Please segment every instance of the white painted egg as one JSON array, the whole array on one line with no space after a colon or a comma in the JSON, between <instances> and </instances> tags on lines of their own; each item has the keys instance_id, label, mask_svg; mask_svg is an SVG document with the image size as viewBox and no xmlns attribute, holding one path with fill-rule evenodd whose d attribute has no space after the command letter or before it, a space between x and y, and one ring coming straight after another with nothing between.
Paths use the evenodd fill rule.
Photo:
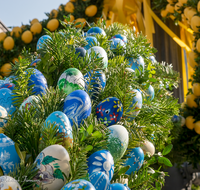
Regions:
<instances>
[{"instance_id":1,"label":"white painted egg","mask_svg":"<svg viewBox=\"0 0 200 190\"><path fill-rule=\"evenodd\" d=\"M146 140L142 143L141 149L142 149L144 153L145 155L148 151L151 155L152 157L155 153L155 147L154 146L150 141Z\"/></svg>"},{"instance_id":2,"label":"white painted egg","mask_svg":"<svg viewBox=\"0 0 200 190\"><path fill-rule=\"evenodd\" d=\"M0 106L0 118L1 116L0 121L0 133L4 132L3 131L3 127L6 125L7 121L6 119L8 115L7 111L4 107Z\"/></svg>"},{"instance_id":3,"label":"white painted egg","mask_svg":"<svg viewBox=\"0 0 200 190\"><path fill-rule=\"evenodd\" d=\"M23 101L23 102L20 106L19 110L21 111L26 108L28 108L28 110L29 110L33 102L36 102L36 104L39 100L37 96L33 95L31 96L30 96Z\"/></svg>"},{"instance_id":4,"label":"white painted egg","mask_svg":"<svg viewBox=\"0 0 200 190\"><path fill-rule=\"evenodd\" d=\"M1 176L0 179L0 189L3 190L22 190L22 189L17 181L18 180L16 180L13 178L9 176L3 175L5 176Z\"/></svg>"}]
</instances>

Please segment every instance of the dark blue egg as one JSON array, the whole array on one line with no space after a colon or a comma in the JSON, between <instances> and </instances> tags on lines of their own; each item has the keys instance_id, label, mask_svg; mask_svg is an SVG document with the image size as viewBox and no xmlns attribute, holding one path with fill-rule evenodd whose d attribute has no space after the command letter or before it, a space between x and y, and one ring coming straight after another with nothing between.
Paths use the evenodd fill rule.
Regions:
<instances>
[{"instance_id":1,"label":"dark blue egg","mask_svg":"<svg viewBox=\"0 0 200 190\"><path fill-rule=\"evenodd\" d=\"M123 35L119 34L114 35L111 39L114 38L119 38L125 43L127 43L127 37Z\"/></svg>"},{"instance_id":2,"label":"dark blue egg","mask_svg":"<svg viewBox=\"0 0 200 190\"><path fill-rule=\"evenodd\" d=\"M15 86L15 84L11 83L5 83L0 85L0 89L5 88L9 88L7 89L13 90Z\"/></svg>"},{"instance_id":3,"label":"dark blue egg","mask_svg":"<svg viewBox=\"0 0 200 190\"><path fill-rule=\"evenodd\" d=\"M147 95L147 100L148 98L151 102L154 98L154 89L150 84L148 88L146 91Z\"/></svg>"},{"instance_id":4,"label":"dark blue egg","mask_svg":"<svg viewBox=\"0 0 200 190\"><path fill-rule=\"evenodd\" d=\"M141 167L143 163L144 159L144 154L143 150L139 147L135 147L137 148L133 148L129 153L127 156L131 158L127 158L125 161L124 166L130 166L130 167L126 172L125 174L129 175L133 172L134 174L134 172L139 170Z\"/></svg>"},{"instance_id":5,"label":"dark blue egg","mask_svg":"<svg viewBox=\"0 0 200 190\"><path fill-rule=\"evenodd\" d=\"M75 54L79 54L78 57L85 57L86 55L86 50L82 47L78 47L76 48L75 49Z\"/></svg>"},{"instance_id":6,"label":"dark blue egg","mask_svg":"<svg viewBox=\"0 0 200 190\"><path fill-rule=\"evenodd\" d=\"M174 115L171 120L173 123L179 122L180 121L180 117L176 115Z\"/></svg>"},{"instance_id":7,"label":"dark blue egg","mask_svg":"<svg viewBox=\"0 0 200 190\"><path fill-rule=\"evenodd\" d=\"M112 38L110 41L110 48L113 53L117 55L121 55L119 54L123 55L124 54L126 50L125 49L125 43L119 38Z\"/></svg>"},{"instance_id":8,"label":"dark blue egg","mask_svg":"<svg viewBox=\"0 0 200 190\"><path fill-rule=\"evenodd\" d=\"M119 183L115 183L110 185L110 189L115 190L127 190L130 188L126 188L128 187L123 184Z\"/></svg>"},{"instance_id":9,"label":"dark blue egg","mask_svg":"<svg viewBox=\"0 0 200 190\"><path fill-rule=\"evenodd\" d=\"M41 95L46 93L46 91L45 91L47 88L47 83L46 79L42 73L38 70L34 68L30 68L29 70L28 68L28 72L32 72L34 74L31 74L28 85L29 87L33 85L35 85L32 88L32 93L33 91L34 95Z\"/></svg>"},{"instance_id":10,"label":"dark blue egg","mask_svg":"<svg viewBox=\"0 0 200 190\"><path fill-rule=\"evenodd\" d=\"M114 170L114 161L112 156L109 151L105 150L101 150L92 154L88 159L88 164L89 176L91 176L93 172L95 172L99 171L103 172L108 176L109 180L111 180L113 176Z\"/></svg>"},{"instance_id":11,"label":"dark blue egg","mask_svg":"<svg viewBox=\"0 0 200 190\"><path fill-rule=\"evenodd\" d=\"M37 50L38 50L44 47L45 43L49 41L47 40L51 40L52 38L48 35L44 35L42 36L41 36L37 42L36 49Z\"/></svg>"},{"instance_id":12,"label":"dark blue egg","mask_svg":"<svg viewBox=\"0 0 200 190\"><path fill-rule=\"evenodd\" d=\"M79 125L81 124L82 120L87 118L91 113L91 101L89 96L85 91L81 90L76 90L72 92L65 98L64 103L64 111L62 111L66 114L70 121L71 125L72 127L73 125L73 121L77 123Z\"/></svg>"},{"instance_id":13,"label":"dark blue egg","mask_svg":"<svg viewBox=\"0 0 200 190\"><path fill-rule=\"evenodd\" d=\"M130 58L128 59L129 63L129 64L133 70L138 69L139 71L139 67L142 66L144 72L144 60L140 55L139 58L135 59L134 58Z\"/></svg>"},{"instance_id":14,"label":"dark blue egg","mask_svg":"<svg viewBox=\"0 0 200 190\"><path fill-rule=\"evenodd\" d=\"M87 50L96 45L98 45L98 41L97 41L96 37L90 36L88 36L86 37L87 45L83 47L85 48L83 49Z\"/></svg>"},{"instance_id":15,"label":"dark blue egg","mask_svg":"<svg viewBox=\"0 0 200 190\"><path fill-rule=\"evenodd\" d=\"M89 35L93 35L100 34L104 36L106 36L106 34L104 30L98 27L93 27L91 28L87 31L88 36Z\"/></svg>"},{"instance_id":16,"label":"dark blue egg","mask_svg":"<svg viewBox=\"0 0 200 190\"><path fill-rule=\"evenodd\" d=\"M36 59L29 65L32 66L36 67L37 63L42 60L40 59Z\"/></svg>"},{"instance_id":17,"label":"dark blue egg","mask_svg":"<svg viewBox=\"0 0 200 190\"><path fill-rule=\"evenodd\" d=\"M111 97L107 98L98 104L96 109L97 119L104 123L105 126L109 126L114 124L118 122L122 118L123 112L123 106L121 102L118 98L114 97Z\"/></svg>"}]
</instances>

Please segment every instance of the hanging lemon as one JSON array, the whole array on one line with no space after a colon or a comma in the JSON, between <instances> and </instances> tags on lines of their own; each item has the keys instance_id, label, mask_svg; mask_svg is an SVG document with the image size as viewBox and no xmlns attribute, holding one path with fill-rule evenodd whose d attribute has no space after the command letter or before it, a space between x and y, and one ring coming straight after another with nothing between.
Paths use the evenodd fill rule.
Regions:
<instances>
[{"instance_id":1,"label":"hanging lemon","mask_svg":"<svg viewBox=\"0 0 200 190\"><path fill-rule=\"evenodd\" d=\"M40 34L42 30L42 26L41 23L37 22L39 23L35 23L31 26L30 31L34 34L32 35L39 34Z\"/></svg>"},{"instance_id":2,"label":"hanging lemon","mask_svg":"<svg viewBox=\"0 0 200 190\"><path fill-rule=\"evenodd\" d=\"M196 108L199 106L197 104L194 100L198 97L193 94L189 94L188 96L187 94L186 101L187 105L191 108L195 107Z\"/></svg>"},{"instance_id":3,"label":"hanging lemon","mask_svg":"<svg viewBox=\"0 0 200 190\"><path fill-rule=\"evenodd\" d=\"M200 121L196 121L198 122L194 123L194 129L197 134L200 134Z\"/></svg>"},{"instance_id":4,"label":"hanging lemon","mask_svg":"<svg viewBox=\"0 0 200 190\"><path fill-rule=\"evenodd\" d=\"M50 17L55 18L57 18L58 12L56 9L53 9L50 14Z\"/></svg>"},{"instance_id":5,"label":"hanging lemon","mask_svg":"<svg viewBox=\"0 0 200 190\"><path fill-rule=\"evenodd\" d=\"M19 27L14 27L11 32L11 36L13 36L13 35L18 38L18 36L19 38L22 32L22 29Z\"/></svg>"},{"instance_id":6,"label":"hanging lemon","mask_svg":"<svg viewBox=\"0 0 200 190\"><path fill-rule=\"evenodd\" d=\"M13 58L12 61L13 64L16 64L14 63L19 62L18 58Z\"/></svg>"},{"instance_id":7,"label":"hanging lemon","mask_svg":"<svg viewBox=\"0 0 200 190\"><path fill-rule=\"evenodd\" d=\"M6 33L2 32L0 34L0 42L4 40L6 37Z\"/></svg>"},{"instance_id":8,"label":"hanging lemon","mask_svg":"<svg viewBox=\"0 0 200 190\"><path fill-rule=\"evenodd\" d=\"M69 22L73 22L75 18L74 17L73 15L70 15L70 21ZM65 18L64 21L64 22L68 23L68 22Z\"/></svg>"},{"instance_id":9,"label":"hanging lemon","mask_svg":"<svg viewBox=\"0 0 200 190\"><path fill-rule=\"evenodd\" d=\"M200 83L194 83L192 87L192 91L195 96L200 96Z\"/></svg>"},{"instance_id":10,"label":"hanging lemon","mask_svg":"<svg viewBox=\"0 0 200 190\"><path fill-rule=\"evenodd\" d=\"M200 53L200 39L198 39L196 44L196 48L199 53ZM0 39L0 41L1 41L1 40Z\"/></svg>"},{"instance_id":11,"label":"hanging lemon","mask_svg":"<svg viewBox=\"0 0 200 190\"><path fill-rule=\"evenodd\" d=\"M190 22L192 18L196 13L197 15L197 13L196 9L190 9L187 14L187 17Z\"/></svg>"},{"instance_id":12,"label":"hanging lemon","mask_svg":"<svg viewBox=\"0 0 200 190\"><path fill-rule=\"evenodd\" d=\"M200 12L200 0L197 5L197 11Z\"/></svg>"},{"instance_id":13,"label":"hanging lemon","mask_svg":"<svg viewBox=\"0 0 200 190\"><path fill-rule=\"evenodd\" d=\"M12 37L9 36L5 38L3 44L3 46L5 50L12 50L14 46L14 41Z\"/></svg>"},{"instance_id":14,"label":"hanging lemon","mask_svg":"<svg viewBox=\"0 0 200 190\"><path fill-rule=\"evenodd\" d=\"M10 63L6 63L1 67L0 71L2 76L6 76L10 75L12 66Z\"/></svg>"},{"instance_id":15,"label":"hanging lemon","mask_svg":"<svg viewBox=\"0 0 200 190\"><path fill-rule=\"evenodd\" d=\"M183 4L187 3L187 0L179 0L180 3Z\"/></svg>"},{"instance_id":16,"label":"hanging lemon","mask_svg":"<svg viewBox=\"0 0 200 190\"><path fill-rule=\"evenodd\" d=\"M31 31L28 30L24 32L23 33L21 37L22 41L27 44L31 42L33 38L33 36L31 32Z\"/></svg>"},{"instance_id":17,"label":"hanging lemon","mask_svg":"<svg viewBox=\"0 0 200 190\"><path fill-rule=\"evenodd\" d=\"M66 12L73 13L74 11L74 7L73 3L69 2L65 5L65 8L64 8Z\"/></svg>"},{"instance_id":18,"label":"hanging lemon","mask_svg":"<svg viewBox=\"0 0 200 190\"><path fill-rule=\"evenodd\" d=\"M196 31L198 33L199 32L199 28L196 28L200 26L200 17L198 16L193 16L191 20L191 26L195 33Z\"/></svg>"},{"instance_id":19,"label":"hanging lemon","mask_svg":"<svg viewBox=\"0 0 200 190\"><path fill-rule=\"evenodd\" d=\"M52 32L56 30L59 26L59 21L57 19L54 19L50 20L47 24L47 28Z\"/></svg>"},{"instance_id":20,"label":"hanging lemon","mask_svg":"<svg viewBox=\"0 0 200 190\"><path fill-rule=\"evenodd\" d=\"M31 21L31 25L33 25L35 23L39 22L39 20L35 18Z\"/></svg>"},{"instance_id":21,"label":"hanging lemon","mask_svg":"<svg viewBox=\"0 0 200 190\"><path fill-rule=\"evenodd\" d=\"M194 120L193 116L189 116L187 117L185 123L186 121L186 126L187 128L192 130L193 128L194 130L194 124L195 118Z\"/></svg>"},{"instance_id":22,"label":"hanging lemon","mask_svg":"<svg viewBox=\"0 0 200 190\"><path fill-rule=\"evenodd\" d=\"M76 0L69 0L72 2L76 2Z\"/></svg>"},{"instance_id":23,"label":"hanging lemon","mask_svg":"<svg viewBox=\"0 0 200 190\"><path fill-rule=\"evenodd\" d=\"M189 53L188 59L190 66L194 68L194 67L198 65L195 60L198 56L195 52L193 52L193 51Z\"/></svg>"},{"instance_id":24,"label":"hanging lemon","mask_svg":"<svg viewBox=\"0 0 200 190\"><path fill-rule=\"evenodd\" d=\"M92 5L88 6L85 10L85 15L87 15L89 17L93 17L97 12L97 6L95 5Z\"/></svg>"},{"instance_id":25,"label":"hanging lemon","mask_svg":"<svg viewBox=\"0 0 200 190\"><path fill-rule=\"evenodd\" d=\"M175 10L179 13L183 12L180 10L179 10L183 5L179 2L175 4Z\"/></svg>"},{"instance_id":26,"label":"hanging lemon","mask_svg":"<svg viewBox=\"0 0 200 190\"><path fill-rule=\"evenodd\" d=\"M184 10L184 14L187 19L188 17L188 12L193 8L191 7L186 7Z\"/></svg>"},{"instance_id":27,"label":"hanging lemon","mask_svg":"<svg viewBox=\"0 0 200 190\"><path fill-rule=\"evenodd\" d=\"M161 11L161 15L163 18L167 16L168 12L166 9Z\"/></svg>"},{"instance_id":28,"label":"hanging lemon","mask_svg":"<svg viewBox=\"0 0 200 190\"><path fill-rule=\"evenodd\" d=\"M174 6L173 6L170 4L169 3L166 7L166 10L170 13L174 13Z\"/></svg>"},{"instance_id":29,"label":"hanging lemon","mask_svg":"<svg viewBox=\"0 0 200 190\"><path fill-rule=\"evenodd\" d=\"M83 25L83 28L86 24L86 19L84 18L79 18L75 20L75 24L79 22L81 22ZM75 28L80 28L82 25L80 24L75 26L77 27Z\"/></svg>"}]
</instances>

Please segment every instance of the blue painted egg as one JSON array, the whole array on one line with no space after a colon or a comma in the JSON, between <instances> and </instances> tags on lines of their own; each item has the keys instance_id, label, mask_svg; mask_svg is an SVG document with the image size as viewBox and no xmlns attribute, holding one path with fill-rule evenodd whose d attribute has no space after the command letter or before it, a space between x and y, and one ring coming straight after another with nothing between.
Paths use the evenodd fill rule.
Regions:
<instances>
[{"instance_id":1,"label":"blue painted egg","mask_svg":"<svg viewBox=\"0 0 200 190\"><path fill-rule=\"evenodd\" d=\"M118 183L113 183L115 184L111 184L110 187L111 190L128 190L128 189L124 184Z\"/></svg>"},{"instance_id":2,"label":"blue painted egg","mask_svg":"<svg viewBox=\"0 0 200 190\"><path fill-rule=\"evenodd\" d=\"M127 156L131 157L129 158L127 158L124 164L126 166L130 166L130 167L125 174L126 174L130 175L133 171L134 174L134 172L139 170L141 167L143 163L144 159L144 154L143 150L139 147L135 147L137 148L133 148L129 153Z\"/></svg>"},{"instance_id":3,"label":"blue painted egg","mask_svg":"<svg viewBox=\"0 0 200 190\"><path fill-rule=\"evenodd\" d=\"M157 62L154 56L150 56L149 59L150 59L152 63L156 63Z\"/></svg>"},{"instance_id":4,"label":"blue painted egg","mask_svg":"<svg viewBox=\"0 0 200 190\"><path fill-rule=\"evenodd\" d=\"M78 57L85 57L86 55L86 50L82 47L78 47L76 48L75 49L75 54L79 54Z\"/></svg>"},{"instance_id":5,"label":"blue painted egg","mask_svg":"<svg viewBox=\"0 0 200 190\"><path fill-rule=\"evenodd\" d=\"M96 109L97 119L103 122L105 126L109 126L114 124L118 122L122 118L123 112L123 106L121 102L118 98L114 97L111 97L107 98L98 104Z\"/></svg>"},{"instance_id":6,"label":"blue painted egg","mask_svg":"<svg viewBox=\"0 0 200 190\"><path fill-rule=\"evenodd\" d=\"M109 178L109 180L111 180L113 176L114 170L114 161L112 156L108 150L101 150L92 154L88 159L88 165L89 175L92 175L93 171L94 172L100 171L105 173Z\"/></svg>"},{"instance_id":7,"label":"blue painted egg","mask_svg":"<svg viewBox=\"0 0 200 190\"><path fill-rule=\"evenodd\" d=\"M174 115L171 120L173 123L179 122L180 121L180 117L176 115Z\"/></svg>"},{"instance_id":8,"label":"blue painted egg","mask_svg":"<svg viewBox=\"0 0 200 190\"><path fill-rule=\"evenodd\" d=\"M22 111L22 110L27 108L29 110L31 106L35 106L33 105L33 101L34 103L38 103L39 102L39 98L37 96L33 95L31 96L30 96L24 100L22 104L20 105L19 110Z\"/></svg>"},{"instance_id":9,"label":"blue painted egg","mask_svg":"<svg viewBox=\"0 0 200 190\"><path fill-rule=\"evenodd\" d=\"M18 164L20 163L20 159L16 151L14 143L10 138L5 135L1 133L0 136L0 165L3 170L5 176L6 175L11 171L12 172L16 166L16 164Z\"/></svg>"},{"instance_id":10,"label":"blue painted egg","mask_svg":"<svg viewBox=\"0 0 200 190\"><path fill-rule=\"evenodd\" d=\"M72 181L67 184L64 186L63 186L61 190L84 190L82 189L87 190L96 190L94 186L88 181L82 179L78 179L73 181Z\"/></svg>"},{"instance_id":11,"label":"blue painted egg","mask_svg":"<svg viewBox=\"0 0 200 190\"><path fill-rule=\"evenodd\" d=\"M127 43L127 37L123 35L119 34L114 35L111 39L115 38L119 38L125 43Z\"/></svg>"},{"instance_id":12,"label":"blue painted egg","mask_svg":"<svg viewBox=\"0 0 200 190\"><path fill-rule=\"evenodd\" d=\"M83 47L85 48L83 49L87 50L96 45L98 45L98 41L97 41L96 37L90 36L88 36L86 37L87 45Z\"/></svg>"},{"instance_id":13,"label":"blue painted egg","mask_svg":"<svg viewBox=\"0 0 200 190\"><path fill-rule=\"evenodd\" d=\"M139 58L135 59L134 58L130 58L128 59L129 63L129 64L133 70L138 69L139 71L139 67L142 66L144 72L144 64L145 66L144 60L140 55Z\"/></svg>"},{"instance_id":14,"label":"blue painted egg","mask_svg":"<svg viewBox=\"0 0 200 190\"><path fill-rule=\"evenodd\" d=\"M32 75L30 76L28 86L30 87L31 85L35 85L32 87L32 91L35 95L39 95L46 94L47 84L46 78L44 76L40 71L34 68L30 68L29 70L28 68L28 72L32 72L34 74L30 74Z\"/></svg>"},{"instance_id":15,"label":"blue painted egg","mask_svg":"<svg viewBox=\"0 0 200 190\"><path fill-rule=\"evenodd\" d=\"M36 59L29 65L32 66L36 67L37 63L42 60L40 59Z\"/></svg>"},{"instance_id":16,"label":"blue painted egg","mask_svg":"<svg viewBox=\"0 0 200 190\"><path fill-rule=\"evenodd\" d=\"M154 98L154 89L150 84L148 88L146 91L147 95L147 100L148 98L151 102Z\"/></svg>"},{"instance_id":17,"label":"blue painted egg","mask_svg":"<svg viewBox=\"0 0 200 190\"><path fill-rule=\"evenodd\" d=\"M59 111L54 111L56 112L51 113L47 118L45 121L45 127L47 127L49 123L50 124L54 124L55 127L55 124L58 128L58 134L59 134L63 135L64 143L63 141L63 146L67 147L72 145L73 144L73 140L72 129L71 124L67 116L63 112Z\"/></svg>"},{"instance_id":18,"label":"blue painted egg","mask_svg":"<svg viewBox=\"0 0 200 190\"><path fill-rule=\"evenodd\" d=\"M106 34L104 30L98 27L94 27L90 28L87 32L87 35L95 35L100 34L104 36L106 36Z\"/></svg>"},{"instance_id":19,"label":"blue painted egg","mask_svg":"<svg viewBox=\"0 0 200 190\"><path fill-rule=\"evenodd\" d=\"M6 119L9 119L7 118L8 114L7 111L4 107L0 106L0 118L1 116L0 121L0 133L3 133L3 127L6 125L7 121Z\"/></svg>"},{"instance_id":20,"label":"blue painted egg","mask_svg":"<svg viewBox=\"0 0 200 190\"><path fill-rule=\"evenodd\" d=\"M97 65L97 67L105 69L103 68L107 68L108 63L108 59L106 51L101 47L97 46L93 46L95 47L91 47L88 51L89 56L91 53L92 52L94 51L95 53L96 56L97 54L97 58L103 58L102 62L103 64L103 65L99 63L99 65Z\"/></svg>"},{"instance_id":21,"label":"blue painted egg","mask_svg":"<svg viewBox=\"0 0 200 190\"><path fill-rule=\"evenodd\" d=\"M90 181L94 186L96 190L110 190L110 181L108 177L104 172L98 171L96 172L91 173L91 175L89 177Z\"/></svg>"},{"instance_id":22,"label":"blue painted egg","mask_svg":"<svg viewBox=\"0 0 200 190\"><path fill-rule=\"evenodd\" d=\"M124 42L119 38L112 38L110 41L110 48L113 53L117 55L123 55L124 54L126 50L125 51L126 46Z\"/></svg>"},{"instance_id":23,"label":"blue painted egg","mask_svg":"<svg viewBox=\"0 0 200 190\"><path fill-rule=\"evenodd\" d=\"M11 90L7 88L3 88L1 89L0 90L0 106L4 107L8 113L8 114L12 115L16 109L13 104L12 98L14 97L12 96L13 94Z\"/></svg>"},{"instance_id":24,"label":"blue painted egg","mask_svg":"<svg viewBox=\"0 0 200 190\"><path fill-rule=\"evenodd\" d=\"M36 49L37 50L42 49L40 48L44 48L45 43L52 39L49 35L44 35L42 36L41 36L37 42Z\"/></svg>"},{"instance_id":25,"label":"blue painted egg","mask_svg":"<svg viewBox=\"0 0 200 190\"><path fill-rule=\"evenodd\" d=\"M91 101L89 96L85 91L81 90L78 90L74 91L67 96L64 101L64 111L62 111L66 114L70 121L71 125L72 127L73 125L73 121L77 123L79 126L82 121L82 120L87 118L91 113Z\"/></svg>"},{"instance_id":26,"label":"blue painted egg","mask_svg":"<svg viewBox=\"0 0 200 190\"><path fill-rule=\"evenodd\" d=\"M108 143L107 145L108 149L112 155L114 160L114 162L118 161L124 154L128 146L129 140L129 134L125 127L124 127L121 125L113 125L109 127L108 127L110 134L108 139Z\"/></svg>"},{"instance_id":27,"label":"blue painted egg","mask_svg":"<svg viewBox=\"0 0 200 190\"><path fill-rule=\"evenodd\" d=\"M15 84L11 83L3 83L5 84L0 84L0 89L5 88L9 88L7 89L13 90L15 86Z\"/></svg>"}]
</instances>

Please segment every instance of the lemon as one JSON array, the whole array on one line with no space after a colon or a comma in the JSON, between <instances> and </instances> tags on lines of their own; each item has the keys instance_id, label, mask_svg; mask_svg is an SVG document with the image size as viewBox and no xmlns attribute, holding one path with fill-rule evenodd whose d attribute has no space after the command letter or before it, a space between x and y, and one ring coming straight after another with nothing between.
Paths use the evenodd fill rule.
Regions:
<instances>
[{"instance_id":1,"label":"lemon","mask_svg":"<svg viewBox=\"0 0 200 190\"><path fill-rule=\"evenodd\" d=\"M11 36L13 36L13 35L18 38L18 36L19 38L22 32L22 29L19 27L14 27L11 32Z\"/></svg>"},{"instance_id":2,"label":"lemon","mask_svg":"<svg viewBox=\"0 0 200 190\"><path fill-rule=\"evenodd\" d=\"M200 83L194 83L192 87L192 91L195 96L200 96Z\"/></svg>"},{"instance_id":3,"label":"lemon","mask_svg":"<svg viewBox=\"0 0 200 190\"><path fill-rule=\"evenodd\" d=\"M8 76L11 72L12 65L10 63L6 63L1 67L0 71L2 76Z\"/></svg>"},{"instance_id":4,"label":"lemon","mask_svg":"<svg viewBox=\"0 0 200 190\"><path fill-rule=\"evenodd\" d=\"M0 42L4 40L6 37L7 36L6 33L2 32L0 34Z\"/></svg>"},{"instance_id":5,"label":"lemon","mask_svg":"<svg viewBox=\"0 0 200 190\"><path fill-rule=\"evenodd\" d=\"M169 3L166 7L166 10L170 13L174 13L174 6L173 6L170 4Z\"/></svg>"},{"instance_id":6,"label":"lemon","mask_svg":"<svg viewBox=\"0 0 200 190\"><path fill-rule=\"evenodd\" d=\"M182 8L182 4L179 2L175 4L175 10L179 13L183 12L180 10L179 10L181 6Z\"/></svg>"},{"instance_id":7,"label":"lemon","mask_svg":"<svg viewBox=\"0 0 200 190\"><path fill-rule=\"evenodd\" d=\"M47 28L52 32L56 30L59 26L59 21L56 19L51 19L47 24Z\"/></svg>"},{"instance_id":8,"label":"lemon","mask_svg":"<svg viewBox=\"0 0 200 190\"><path fill-rule=\"evenodd\" d=\"M161 15L163 18L167 16L168 12L166 9L165 10L161 10Z\"/></svg>"},{"instance_id":9,"label":"lemon","mask_svg":"<svg viewBox=\"0 0 200 190\"><path fill-rule=\"evenodd\" d=\"M31 42L33 38L33 36L31 32L31 31L28 30L24 32L23 33L21 37L22 41L27 44Z\"/></svg>"},{"instance_id":10,"label":"lemon","mask_svg":"<svg viewBox=\"0 0 200 190\"><path fill-rule=\"evenodd\" d=\"M57 18L58 12L56 9L53 9L50 14L50 17L55 18Z\"/></svg>"},{"instance_id":11,"label":"lemon","mask_svg":"<svg viewBox=\"0 0 200 190\"><path fill-rule=\"evenodd\" d=\"M190 22L192 18L196 13L197 15L197 13L196 9L190 9L187 14L187 17Z\"/></svg>"},{"instance_id":12,"label":"lemon","mask_svg":"<svg viewBox=\"0 0 200 190\"><path fill-rule=\"evenodd\" d=\"M187 123L185 123L187 128L192 130L193 128L194 130L194 124L195 118L194 120L193 116L188 116L185 121Z\"/></svg>"},{"instance_id":13,"label":"lemon","mask_svg":"<svg viewBox=\"0 0 200 190\"><path fill-rule=\"evenodd\" d=\"M183 4L187 3L187 0L179 0L180 3Z\"/></svg>"},{"instance_id":14,"label":"lemon","mask_svg":"<svg viewBox=\"0 0 200 190\"><path fill-rule=\"evenodd\" d=\"M200 0L197 5L197 11L200 12Z\"/></svg>"},{"instance_id":15,"label":"lemon","mask_svg":"<svg viewBox=\"0 0 200 190\"><path fill-rule=\"evenodd\" d=\"M198 16L193 16L191 20L191 26L193 30L193 31L198 33L199 32L199 28L196 28L200 26L200 17Z\"/></svg>"},{"instance_id":16,"label":"lemon","mask_svg":"<svg viewBox=\"0 0 200 190\"><path fill-rule=\"evenodd\" d=\"M85 15L87 15L89 17L93 17L97 12L97 6L95 5L92 5L88 6L85 10Z\"/></svg>"},{"instance_id":17,"label":"lemon","mask_svg":"<svg viewBox=\"0 0 200 190\"><path fill-rule=\"evenodd\" d=\"M5 38L3 44L4 49L7 50L12 50L14 46L15 42L14 44L14 41L12 37L9 36Z\"/></svg>"},{"instance_id":18,"label":"lemon","mask_svg":"<svg viewBox=\"0 0 200 190\"><path fill-rule=\"evenodd\" d=\"M70 21L68 22L73 22L75 18L74 17L73 15L70 15ZM64 19L64 22L68 23L66 19Z\"/></svg>"},{"instance_id":19,"label":"lemon","mask_svg":"<svg viewBox=\"0 0 200 190\"><path fill-rule=\"evenodd\" d=\"M194 123L194 129L197 134L200 134L200 121L196 121L198 122Z\"/></svg>"},{"instance_id":20,"label":"lemon","mask_svg":"<svg viewBox=\"0 0 200 190\"><path fill-rule=\"evenodd\" d=\"M79 18L75 20L75 24L79 22L83 23L83 27L86 25L86 20L83 18ZM82 25L80 24L75 26L77 27L75 28L80 28Z\"/></svg>"},{"instance_id":21,"label":"lemon","mask_svg":"<svg viewBox=\"0 0 200 190\"><path fill-rule=\"evenodd\" d=\"M41 23L37 22L38 23L35 23L31 26L30 31L34 34L32 35L39 34L42 32L42 27Z\"/></svg>"},{"instance_id":22,"label":"lemon","mask_svg":"<svg viewBox=\"0 0 200 190\"><path fill-rule=\"evenodd\" d=\"M198 56L195 52L191 51L189 54L188 59L190 66L193 68L198 65L195 60Z\"/></svg>"},{"instance_id":23,"label":"lemon","mask_svg":"<svg viewBox=\"0 0 200 190\"><path fill-rule=\"evenodd\" d=\"M194 100L198 97L193 94L189 94L188 96L187 94L186 101L187 105L191 108L195 107L196 108L199 106L197 104Z\"/></svg>"},{"instance_id":24,"label":"lemon","mask_svg":"<svg viewBox=\"0 0 200 190\"><path fill-rule=\"evenodd\" d=\"M73 13L74 11L74 7L73 3L69 2L65 5L65 8L64 8L66 12Z\"/></svg>"},{"instance_id":25,"label":"lemon","mask_svg":"<svg viewBox=\"0 0 200 190\"><path fill-rule=\"evenodd\" d=\"M33 25L35 23L39 22L39 20L35 18L31 21L31 25Z\"/></svg>"},{"instance_id":26,"label":"lemon","mask_svg":"<svg viewBox=\"0 0 200 190\"><path fill-rule=\"evenodd\" d=\"M196 44L196 48L199 53L200 53L200 39L198 39ZM0 39L0 41L1 41L1 40Z\"/></svg>"},{"instance_id":27,"label":"lemon","mask_svg":"<svg viewBox=\"0 0 200 190\"><path fill-rule=\"evenodd\" d=\"M14 63L19 62L18 58L13 58L12 61L13 64L16 64Z\"/></svg>"},{"instance_id":28,"label":"lemon","mask_svg":"<svg viewBox=\"0 0 200 190\"><path fill-rule=\"evenodd\" d=\"M184 14L187 19L188 17L188 12L193 8L191 7L186 7L184 10Z\"/></svg>"}]
</instances>

